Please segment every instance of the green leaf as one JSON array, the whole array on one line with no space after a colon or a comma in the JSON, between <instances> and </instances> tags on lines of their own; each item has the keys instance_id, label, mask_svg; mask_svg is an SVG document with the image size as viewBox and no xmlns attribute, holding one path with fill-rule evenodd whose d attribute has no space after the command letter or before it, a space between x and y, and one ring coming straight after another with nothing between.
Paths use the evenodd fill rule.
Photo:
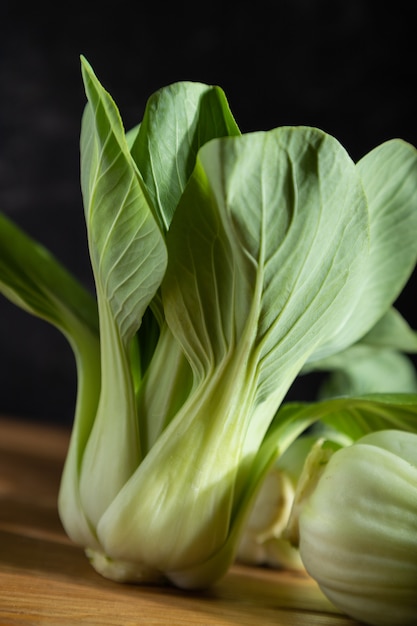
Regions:
<instances>
[{"instance_id":1,"label":"green leaf","mask_svg":"<svg viewBox=\"0 0 417 626\"><path fill-rule=\"evenodd\" d=\"M411 328L407 321L403 317L393 306L387 312L371 329L367 334L363 336L360 343L377 347L385 347L390 348L408 353L413 353L417 352L417 332Z\"/></svg>"},{"instance_id":2,"label":"green leaf","mask_svg":"<svg viewBox=\"0 0 417 626\"><path fill-rule=\"evenodd\" d=\"M121 119L115 103L99 82L89 64L82 58L83 77L88 101L83 118L81 138L81 176L90 254L96 286L100 325L102 387L96 418L84 455L80 485L83 507L94 527L103 512L135 469L141 458L140 437L136 412L135 382L131 370L131 344L140 326L143 315L158 289L166 268L166 248L159 228L154 218L148 196L129 151ZM109 450L117 459L117 463L109 463Z\"/></svg>"},{"instance_id":3,"label":"green leaf","mask_svg":"<svg viewBox=\"0 0 417 626\"><path fill-rule=\"evenodd\" d=\"M332 372L321 387L319 394L320 398L344 395L357 396L373 393L417 393L417 374L412 362L408 357L395 350L367 345L360 342L341 352L331 356L321 362L323 369Z\"/></svg>"},{"instance_id":4,"label":"green leaf","mask_svg":"<svg viewBox=\"0 0 417 626\"><path fill-rule=\"evenodd\" d=\"M81 326L94 335L98 335L98 325L97 306L95 300L79 282L40 244L28 236L4 215L0 213L0 291L15 304L34 315L48 321L64 333L72 344L76 337L76 329Z\"/></svg>"},{"instance_id":5,"label":"green leaf","mask_svg":"<svg viewBox=\"0 0 417 626\"><path fill-rule=\"evenodd\" d=\"M370 432L392 428L412 432L417 432L417 394L373 394L360 397L353 397L337 398L314 403L288 403L283 405L277 413L274 422L309 419L311 425L319 420L323 423L349 438L353 441Z\"/></svg>"},{"instance_id":6,"label":"green leaf","mask_svg":"<svg viewBox=\"0 0 417 626\"><path fill-rule=\"evenodd\" d=\"M74 429L80 437L79 448L76 456L78 464L91 427L97 405L100 385L100 365L97 305L93 297L44 247L27 235L0 213L0 292L15 304L30 313L52 324L65 335L73 350L76 359L78 378L77 404Z\"/></svg>"},{"instance_id":7,"label":"green leaf","mask_svg":"<svg viewBox=\"0 0 417 626\"><path fill-rule=\"evenodd\" d=\"M155 221L146 195L128 151L118 113L112 100L93 78L92 74L85 70L86 87L92 102L86 109L83 119L81 141L83 193L91 258L98 293L99 305L101 295L108 302L124 342L128 344L140 325L143 314L156 292L164 274L166 263L166 253L162 236Z\"/></svg>"},{"instance_id":8,"label":"green leaf","mask_svg":"<svg viewBox=\"0 0 417 626\"><path fill-rule=\"evenodd\" d=\"M339 329L337 341L333 340L313 356L314 360L343 349L357 341L379 321L392 305L408 280L416 264L417 256L417 187L415 183L417 167L417 149L402 140L391 140L380 145L358 162L357 169L362 180L368 201L370 218L370 254L367 262L363 264L363 295L358 301L344 327Z\"/></svg>"},{"instance_id":9,"label":"green leaf","mask_svg":"<svg viewBox=\"0 0 417 626\"><path fill-rule=\"evenodd\" d=\"M361 269L367 250L367 215L365 198L355 166L338 142L321 131L301 127L287 128L212 141L201 149L196 168L182 197L167 237L169 263L162 290L166 319L192 365L198 381L230 359L245 370L246 386L256 385L255 406L272 401L277 407L293 378L309 355L339 329L349 315L351 303L360 292ZM252 420L262 431L266 426L260 418Z\"/></svg>"},{"instance_id":10,"label":"green leaf","mask_svg":"<svg viewBox=\"0 0 417 626\"><path fill-rule=\"evenodd\" d=\"M341 395L347 395L356 396L368 393L387 392L394 393L412 393L417 391L417 373L411 360L401 352L414 353L417 349L417 334L407 323L398 311L392 307L387 312L361 340L345 349L320 360L306 363L301 373L305 374L314 371L331 372L330 376L325 379L318 392L318 397L322 398Z\"/></svg>"},{"instance_id":11,"label":"green leaf","mask_svg":"<svg viewBox=\"0 0 417 626\"><path fill-rule=\"evenodd\" d=\"M126 138L126 142L129 149L130 150L131 150L133 145L134 145L138 135L140 128L140 124L138 124L132 128L128 131L127 131L125 136Z\"/></svg>"},{"instance_id":12,"label":"green leaf","mask_svg":"<svg viewBox=\"0 0 417 626\"><path fill-rule=\"evenodd\" d=\"M30 313L52 324L64 334L72 347L76 359L78 388L75 415L73 425L71 441L62 482L65 486L60 497L60 510L64 512L65 526L68 533L83 543L91 544L94 542L93 533L82 511L78 486L78 479L81 462L87 440L90 434L97 407L100 389L100 356L97 305L95 300L73 276L41 245L27 235L4 216L0 214L0 292L18 306Z\"/></svg>"},{"instance_id":13,"label":"green leaf","mask_svg":"<svg viewBox=\"0 0 417 626\"><path fill-rule=\"evenodd\" d=\"M238 128L229 108L224 92L218 87L195 82L182 81L156 91L148 100L143 119L131 148L132 155L141 173L163 228L168 229L177 205L186 184L193 170L199 148L213 138L240 134Z\"/></svg>"},{"instance_id":14,"label":"green leaf","mask_svg":"<svg viewBox=\"0 0 417 626\"><path fill-rule=\"evenodd\" d=\"M385 312L401 292L416 265L417 257L417 188L416 184L417 162L417 151L415 147L399 139L395 139L384 143L373 150L358 162L357 166L364 185L366 195L368 199L371 218L371 252L369 264L367 286L367 310L362 312L362 325L372 329L375 318L379 319L381 309Z\"/></svg>"}]
</instances>

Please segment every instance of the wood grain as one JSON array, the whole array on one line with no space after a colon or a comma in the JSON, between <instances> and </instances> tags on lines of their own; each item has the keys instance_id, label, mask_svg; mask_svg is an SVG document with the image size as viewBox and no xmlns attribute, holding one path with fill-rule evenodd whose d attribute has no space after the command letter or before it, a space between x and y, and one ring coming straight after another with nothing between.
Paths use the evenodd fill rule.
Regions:
<instances>
[{"instance_id":1,"label":"wood grain","mask_svg":"<svg viewBox=\"0 0 417 626\"><path fill-rule=\"evenodd\" d=\"M65 626L80 624L99 626L167 625L178 626L355 626L356 622L342 615L327 601L313 581L305 575L237 565L214 587L204 592L184 592L168 587L121 585L107 580L95 573L80 548L72 544L64 533L57 514L56 501L62 467L68 443L68 431L14 421L3 418L0 422L0 626L34 625Z\"/></svg>"}]
</instances>

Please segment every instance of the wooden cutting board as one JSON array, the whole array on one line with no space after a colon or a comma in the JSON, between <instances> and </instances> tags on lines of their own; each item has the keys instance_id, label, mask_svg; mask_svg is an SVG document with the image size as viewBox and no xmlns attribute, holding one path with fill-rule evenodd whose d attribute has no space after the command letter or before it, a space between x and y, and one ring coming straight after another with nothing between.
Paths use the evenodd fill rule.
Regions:
<instances>
[{"instance_id":1,"label":"wooden cutting board","mask_svg":"<svg viewBox=\"0 0 417 626\"><path fill-rule=\"evenodd\" d=\"M205 592L184 592L168 587L135 586L113 583L95 573L80 548L72 544L64 533L58 517L56 503L60 477L69 437L67 430L0 418L0 626L32 625L74 626L84 624L99 626L132 626L136 625L203 626L353 626L358 623L339 613L321 593L316 584L304 574L235 565L221 581Z\"/></svg>"}]
</instances>

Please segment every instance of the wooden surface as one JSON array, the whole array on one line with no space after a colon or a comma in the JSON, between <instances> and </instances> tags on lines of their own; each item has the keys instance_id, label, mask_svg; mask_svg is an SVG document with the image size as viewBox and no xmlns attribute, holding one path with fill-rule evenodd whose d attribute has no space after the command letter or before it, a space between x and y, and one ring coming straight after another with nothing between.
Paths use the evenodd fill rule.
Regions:
<instances>
[{"instance_id":1,"label":"wooden surface","mask_svg":"<svg viewBox=\"0 0 417 626\"><path fill-rule=\"evenodd\" d=\"M314 582L305 575L235 565L223 580L206 592L188 593L165 587L143 587L113 583L96 574L85 557L82 549L73 545L63 531L57 514L56 503L59 481L68 441L68 432L0 418L0 626L31 625L64 626L82 624L101 626L166 625L215 626L353 626L358 623L342 615L325 599Z\"/></svg>"}]
</instances>

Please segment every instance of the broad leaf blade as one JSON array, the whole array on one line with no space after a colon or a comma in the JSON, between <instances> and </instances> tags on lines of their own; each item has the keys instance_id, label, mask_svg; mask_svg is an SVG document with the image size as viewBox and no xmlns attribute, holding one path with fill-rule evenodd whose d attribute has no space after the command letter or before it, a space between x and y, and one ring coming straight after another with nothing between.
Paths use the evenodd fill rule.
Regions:
<instances>
[{"instance_id":1,"label":"broad leaf blade","mask_svg":"<svg viewBox=\"0 0 417 626\"><path fill-rule=\"evenodd\" d=\"M302 370L302 374L314 371L332 372L321 387L318 394L320 398L341 395L357 396L367 393L387 392L406 393L411 393L417 390L417 373L411 359L403 353L415 353L417 349L417 334L393 306L387 312L362 339L345 349L330 355L320 360L307 363Z\"/></svg>"},{"instance_id":2,"label":"broad leaf blade","mask_svg":"<svg viewBox=\"0 0 417 626\"><path fill-rule=\"evenodd\" d=\"M53 324L72 339L74 323L85 326L92 334L98 334L98 325L97 308L95 300L69 272L42 246L27 235L7 218L0 214L0 291L17 305L31 313Z\"/></svg>"},{"instance_id":3,"label":"broad leaf blade","mask_svg":"<svg viewBox=\"0 0 417 626\"><path fill-rule=\"evenodd\" d=\"M416 265L417 257L417 149L402 140L392 140L384 143L373 150L358 162L357 167L361 176L369 203L371 236L371 245L367 286L368 304L363 316L369 320L382 317L378 314L381 309L385 311L401 292ZM367 325L371 328L375 323L368 321Z\"/></svg>"},{"instance_id":4,"label":"broad leaf blade","mask_svg":"<svg viewBox=\"0 0 417 626\"><path fill-rule=\"evenodd\" d=\"M197 153L200 147L213 138L239 134L239 130L229 108L225 95L219 87L206 85L201 83L183 81L175 83L156 92L149 98L138 134L131 148L132 155L141 173L159 217L163 228L168 229L180 197L195 165Z\"/></svg>"},{"instance_id":5,"label":"broad leaf blade","mask_svg":"<svg viewBox=\"0 0 417 626\"><path fill-rule=\"evenodd\" d=\"M167 321L191 362L198 377L225 365L226 361L234 362L236 382L246 376L246 393L253 393L252 406L259 407L259 414L253 421L256 435L249 430L248 438L258 441L292 380L310 354L332 335L336 336L358 295L361 278L361 265L367 252L368 220L365 197L355 166L338 142L320 131L307 128L280 128L273 131L211 141L201 149L198 164L177 208L168 236L169 263L162 290Z\"/></svg>"},{"instance_id":6,"label":"broad leaf blade","mask_svg":"<svg viewBox=\"0 0 417 626\"><path fill-rule=\"evenodd\" d=\"M417 333L393 306L387 312L367 334L362 338L361 342L369 345L378 346L384 346L410 353L417 352Z\"/></svg>"},{"instance_id":7,"label":"broad leaf blade","mask_svg":"<svg viewBox=\"0 0 417 626\"><path fill-rule=\"evenodd\" d=\"M403 354L395 350L363 344L359 342L341 352L331 356L323 361L323 369L331 372L321 387L319 392L320 398L339 396L358 396L373 393L417 393L417 373L411 360Z\"/></svg>"},{"instance_id":8,"label":"broad leaf blade","mask_svg":"<svg viewBox=\"0 0 417 626\"><path fill-rule=\"evenodd\" d=\"M380 145L358 162L356 167L361 178L368 201L370 220L370 255L363 267L363 295L358 301L356 306L351 312L351 318L339 332L337 342L327 345L314 355L314 359L318 359L331 353L340 350L357 341L379 321L392 305L408 280L416 264L417 256L417 187L416 183L417 165L417 149L401 140L391 140Z\"/></svg>"}]
</instances>

